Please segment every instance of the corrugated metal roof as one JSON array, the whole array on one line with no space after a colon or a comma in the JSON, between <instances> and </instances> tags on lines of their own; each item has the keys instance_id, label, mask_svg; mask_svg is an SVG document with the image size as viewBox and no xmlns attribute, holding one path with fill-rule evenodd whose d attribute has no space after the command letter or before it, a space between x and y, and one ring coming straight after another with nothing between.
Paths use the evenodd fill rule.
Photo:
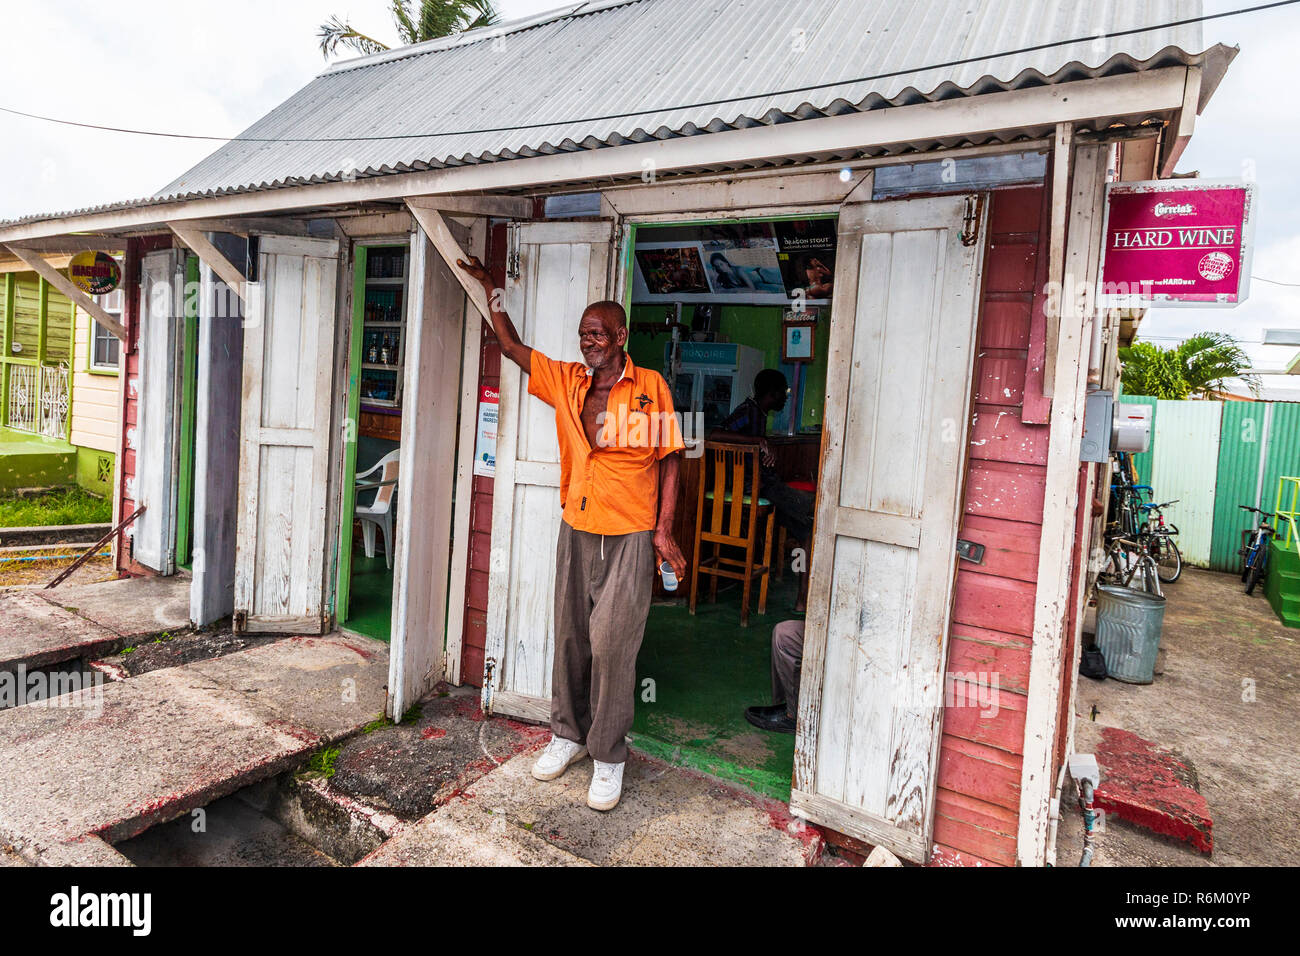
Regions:
<instances>
[{"instance_id":1,"label":"corrugated metal roof","mask_svg":"<svg viewBox=\"0 0 1300 956\"><path fill-rule=\"evenodd\" d=\"M336 64L244 132L149 199L157 202L550 154L793 121L1191 63L1207 63L1207 96L1232 56L1222 46L1202 54L1199 23L1123 35L1128 31L1200 16L1201 0L1059 0L1030 3L1013 0L606 0L572 5L550 14ZM1033 52L996 55L1030 46Z\"/></svg>"}]
</instances>

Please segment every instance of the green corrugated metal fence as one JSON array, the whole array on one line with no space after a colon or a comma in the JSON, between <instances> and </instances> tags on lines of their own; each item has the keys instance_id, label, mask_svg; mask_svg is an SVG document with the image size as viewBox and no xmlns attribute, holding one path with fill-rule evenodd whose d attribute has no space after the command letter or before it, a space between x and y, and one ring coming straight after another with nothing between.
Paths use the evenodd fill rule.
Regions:
<instances>
[{"instance_id":1,"label":"green corrugated metal fence","mask_svg":"<svg viewBox=\"0 0 1300 956\"><path fill-rule=\"evenodd\" d=\"M1268 435L1269 419L1275 415L1272 403L1240 402L1225 402L1223 406L1214 509L1214 535L1210 561L1210 568L1223 571L1238 571L1242 561L1237 552L1241 545L1242 531L1255 527L1256 516L1240 509L1241 504L1260 507L1261 489L1260 465Z\"/></svg>"},{"instance_id":2,"label":"green corrugated metal fence","mask_svg":"<svg viewBox=\"0 0 1300 956\"><path fill-rule=\"evenodd\" d=\"M1233 573L1240 569L1241 531L1254 527L1255 517L1237 507L1246 504L1272 510L1279 476L1300 474L1300 403L1230 402L1171 402L1143 396L1121 396L1122 402L1154 405L1152 450L1133 457L1140 483L1153 486L1157 500L1184 499L1169 509L1167 518L1180 527L1180 543L1187 563Z\"/></svg>"}]
</instances>

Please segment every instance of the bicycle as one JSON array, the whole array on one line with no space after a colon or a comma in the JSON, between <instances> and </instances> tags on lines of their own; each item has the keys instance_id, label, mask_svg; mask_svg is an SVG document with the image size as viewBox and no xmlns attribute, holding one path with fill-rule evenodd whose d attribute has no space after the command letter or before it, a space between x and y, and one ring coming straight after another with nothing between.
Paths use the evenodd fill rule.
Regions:
<instances>
[{"instance_id":1,"label":"bicycle","mask_svg":"<svg viewBox=\"0 0 1300 956\"><path fill-rule=\"evenodd\" d=\"M1158 565L1150 553L1139 541L1117 535L1111 542L1106 553L1104 569L1097 577L1101 583L1118 584L1125 587L1132 587L1131 581L1140 573L1141 589L1157 597L1163 597Z\"/></svg>"},{"instance_id":2,"label":"bicycle","mask_svg":"<svg viewBox=\"0 0 1300 956\"><path fill-rule=\"evenodd\" d=\"M1167 584L1176 582L1181 575L1182 565L1181 553L1172 537L1180 532L1177 526L1171 523L1166 525L1163 509L1177 503L1179 498L1163 503L1150 503L1139 506L1147 514L1140 528L1138 538L1156 562L1160 579ZM1153 518L1157 524L1152 525Z\"/></svg>"},{"instance_id":3,"label":"bicycle","mask_svg":"<svg viewBox=\"0 0 1300 956\"><path fill-rule=\"evenodd\" d=\"M1252 532L1243 532L1243 538L1249 533L1249 540L1237 553L1243 557L1242 581L1245 585L1245 594L1252 595L1258 583L1266 576L1269 556L1269 543L1277 533L1275 527L1268 523L1268 519L1276 519L1276 515L1251 506L1239 505L1242 510L1258 514L1262 519Z\"/></svg>"}]
</instances>

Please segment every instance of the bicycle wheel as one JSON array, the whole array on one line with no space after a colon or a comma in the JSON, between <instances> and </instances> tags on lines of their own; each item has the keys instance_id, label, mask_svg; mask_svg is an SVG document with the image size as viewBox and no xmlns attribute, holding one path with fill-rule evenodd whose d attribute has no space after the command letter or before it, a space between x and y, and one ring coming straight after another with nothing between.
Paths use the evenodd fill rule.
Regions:
<instances>
[{"instance_id":1,"label":"bicycle wheel","mask_svg":"<svg viewBox=\"0 0 1300 956\"><path fill-rule=\"evenodd\" d=\"M1153 541L1152 556L1156 563L1160 580L1166 583L1173 583L1178 580L1181 573L1182 565L1181 553L1172 539L1167 536L1160 536Z\"/></svg>"},{"instance_id":2,"label":"bicycle wheel","mask_svg":"<svg viewBox=\"0 0 1300 956\"><path fill-rule=\"evenodd\" d=\"M1245 590L1246 595L1252 595L1257 585L1263 576L1263 560L1258 560L1248 568Z\"/></svg>"}]
</instances>

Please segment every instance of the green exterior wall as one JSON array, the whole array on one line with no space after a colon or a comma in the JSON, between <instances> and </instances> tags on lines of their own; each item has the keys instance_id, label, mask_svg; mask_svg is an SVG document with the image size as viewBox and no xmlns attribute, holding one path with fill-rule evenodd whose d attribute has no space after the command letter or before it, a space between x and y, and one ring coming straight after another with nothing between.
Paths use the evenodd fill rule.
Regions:
<instances>
[{"instance_id":1,"label":"green exterior wall","mask_svg":"<svg viewBox=\"0 0 1300 956\"><path fill-rule=\"evenodd\" d=\"M108 497L112 494L115 463L115 454L85 447L76 447L76 484L87 491L102 497Z\"/></svg>"}]
</instances>

